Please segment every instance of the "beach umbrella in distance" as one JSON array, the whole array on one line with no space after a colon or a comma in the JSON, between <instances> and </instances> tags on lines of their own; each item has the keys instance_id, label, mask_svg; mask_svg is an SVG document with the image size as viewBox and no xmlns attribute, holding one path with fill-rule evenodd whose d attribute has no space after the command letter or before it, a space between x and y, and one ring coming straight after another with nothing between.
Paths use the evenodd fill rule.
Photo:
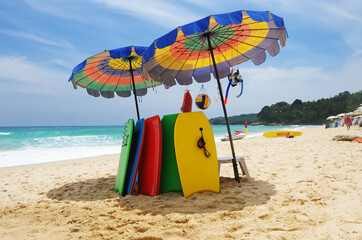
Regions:
<instances>
[{"instance_id":1,"label":"beach umbrella in distance","mask_svg":"<svg viewBox=\"0 0 362 240\"><path fill-rule=\"evenodd\" d=\"M362 115L362 110L357 109L357 111L356 109L353 113L354 116Z\"/></svg>"},{"instance_id":2,"label":"beach umbrella in distance","mask_svg":"<svg viewBox=\"0 0 362 240\"><path fill-rule=\"evenodd\" d=\"M161 82L167 87L173 86L177 83L181 85L187 85L192 84L194 80L199 83L208 82L211 78L211 72L217 81L218 88L221 89L220 79L226 77L230 74L230 68L234 66L250 60L256 65L262 64L266 58L266 50L272 56L278 55L280 49L279 44L285 47L286 39L286 31L283 19L267 11L246 11L245 10L222 14L212 15L191 23L178 27L167 34L155 40L144 53L144 68L153 79ZM230 145L233 158L233 164L235 179L239 181L234 148L226 110L224 103L224 98L222 92L220 91L221 102L224 114L229 137Z\"/></svg>"},{"instance_id":3,"label":"beach umbrella in distance","mask_svg":"<svg viewBox=\"0 0 362 240\"><path fill-rule=\"evenodd\" d=\"M342 114L338 114L337 117L343 117L347 114L345 113L340 113Z\"/></svg>"},{"instance_id":4,"label":"beach umbrella in distance","mask_svg":"<svg viewBox=\"0 0 362 240\"><path fill-rule=\"evenodd\" d=\"M162 84L149 78L145 79L142 73L142 56L146 48L147 47L135 46L126 47L110 50L106 50L88 58L74 68L68 81L72 82L75 89L79 86L86 89L89 94L95 97L102 96L106 98L114 98L115 93L121 97L130 97L133 91L138 119L140 119L137 100L137 96L144 96L147 92L147 88L154 87Z\"/></svg>"},{"instance_id":5,"label":"beach umbrella in distance","mask_svg":"<svg viewBox=\"0 0 362 240\"><path fill-rule=\"evenodd\" d=\"M327 120L331 120L332 121L334 119L339 118L336 116L330 116L325 119Z\"/></svg>"}]
</instances>

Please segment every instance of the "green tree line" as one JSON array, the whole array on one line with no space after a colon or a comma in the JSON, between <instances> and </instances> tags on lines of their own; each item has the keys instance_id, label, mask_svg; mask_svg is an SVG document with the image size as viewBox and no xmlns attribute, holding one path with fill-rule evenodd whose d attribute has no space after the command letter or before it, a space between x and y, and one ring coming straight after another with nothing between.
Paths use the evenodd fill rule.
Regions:
<instances>
[{"instance_id":1,"label":"green tree line","mask_svg":"<svg viewBox=\"0 0 362 240\"><path fill-rule=\"evenodd\" d=\"M229 124L234 125L239 125L244 124L245 120L249 124L253 123L258 122L258 118L256 113L251 113L249 114L243 114L229 117ZM219 117L215 118L209 119L210 124L215 125L225 125L225 121L224 117Z\"/></svg>"},{"instance_id":2,"label":"green tree line","mask_svg":"<svg viewBox=\"0 0 362 240\"><path fill-rule=\"evenodd\" d=\"M354 111L362 102L362 91L351 93L346 91L327 99L323 98L316 101L310 101L304 102L297 98L291 105L286 102L278 102L269 106L264 106L260 112L256 114L243 114L236 116L229 117L230 124L242 124L245 120L250 124L258 122L262 122L264 124L269 124L273 123L280 124L321 124L325 123L328 116ZM224 117L219 117L217 118L210 119L210 123L216 125L221 124L225 124Z\"/></svg>"}]
</instances>

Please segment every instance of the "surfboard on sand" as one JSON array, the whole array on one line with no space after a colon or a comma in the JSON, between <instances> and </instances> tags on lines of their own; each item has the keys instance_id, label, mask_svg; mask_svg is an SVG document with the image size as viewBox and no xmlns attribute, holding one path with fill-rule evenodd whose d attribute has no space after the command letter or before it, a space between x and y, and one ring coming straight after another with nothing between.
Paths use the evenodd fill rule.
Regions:
<instances>
[{"instance_id":1,"label":"surfboard on sand","mask_svg":"<svg viewBox=\"0 0 362 240\"><path fill-rule=\"evenodd\" d=\"M159 188L161 168L162 152L162 132L161 123L159 115L152 117L145 120L145 135L144 144L139 165L138 178L138 193L153 196L159 195Z\"/></svg>"},{"instance_id":2,"label":"surfboard on sand","mask_svg":"<svg viewBox=\"0 0 362 240\"><path fill-rule=\"evenodd\" d=\"M123 136L122 145L118 169L115 186L115 191L119 193L121 195L123 195L123 190L124 190L127 167L130 154L132 140L134 128L134 121L133 119L129 119L125 125L124 130Z\"/></svg>"},{"instance_id":3,"label":"surfboard on sand","mask_svg":"<svg viewBox=\"0 0 362 240\"><path fill-rule=\"evenodd\" d=\"M205 115L201 112L192 112L188 113L180 113L176 119L174 135L176 160L183 192L184 196L188 197L197 192L211 191L212 192L218 193L220 189L219 183L218 166L216 148L214 136L209 122Z\"/></svg>"},{"instance_id":4,"label":"surfboard on sand","mask_svg":"<svg viewBox=\"0 0 362 240\"><path fill-rule=\"evenodd\" d=\"M134 131L132 145L130 155L128 162L126 177L125 181L125 185L123 193L124 196L132 194L138 170L140 157L143 149L144 141L144 119L141 119L137 121L136 126Z\"/></svg>"},{"instance_id":5,"label":"surfboard on sand","mask_svg":"<svg viewBox=\"0 0 362 240\"><path fill-rule=\"evenodd\" d=\"M178 114L173 114L169 115L164 115L161 121L162 129L162 158L160 182L160 193L175 192L181 192L182 190L180 179L178 171L175 152L174 139L174 128L175 124Z\"/></svg>"},{"instance_id":6,"label":"surfboard on sand","mask_svg":"<svg viewBox=\"0 0 362 240\"><path fill-rule=\"evenodd\" d=\"M291 136L301 136L302 134L302 132L298 131L269 131L271 132L267 132L262 135L265 137L271 138L280 137L285 137L289 135L289 136L293 135Z\"/></svg>"}]
</instances>

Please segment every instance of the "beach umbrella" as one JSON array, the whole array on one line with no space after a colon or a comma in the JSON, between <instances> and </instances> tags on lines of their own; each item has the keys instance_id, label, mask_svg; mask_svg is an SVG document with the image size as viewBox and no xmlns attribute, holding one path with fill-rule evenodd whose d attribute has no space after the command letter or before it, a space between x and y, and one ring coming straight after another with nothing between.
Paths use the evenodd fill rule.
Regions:
<instances>
[{"instance_id":1,"label":"beach umbrella","mask_svg":"<svg viewBox=\"0 0 362 240\"><path fill-rule=\"evenodd\" d=\"M347 114L345 113L340 113L342 114L338 114L337 117L343 117Z\"/></svg>"},{"instance_id":2,"label":"beach umbrella","mask_svg":"<svg viewBox=\"0 0 362 240\"><path fill-rule=\"evenodd\" d=\"M362 115L362 110L358 110L358 109L354 111L353 114L355 116Z\"/></svg>"},{"instance_id":3,"label":"beach umbrella","mask_svg":"<svg viewBox=\"0 0 362 240\"><path fill-rule=\"evenodd\" d=\"M325 119L327 120L332 120L339 117L335 116L330 116Z\"/></svg>"},{"instance_id":4,"label":"beach umbrella","mask_svg":"<svg viewBox=\"0 0 362 240\"><path fill-rule=\"evenodd\" d=\"M137 113L138 120L140 118L137 100L137 96L144 96L147 92L147 88L154 87L162 84L149 78L145 79L142 73L142 56L146 48L147 47L135 46L126 47L110 50L106 50L88 58L75 67L69 79L73 83L74 89L78 86L85 88L89 94L95 97L102 96L106 98L114 98L115 93L121 97L127 97L131 96L131 91L133 92Z\"/></svg>"},{"instance_id":5,"label":"beach umbrella","mask_svg":"<svg viewBox=\"0 0 362 240\"><path fill-rule=\"evenodd\" d=\"M278 55L280 49L279 44L285 47L286 37L286 31L283 19L267 11L245 11L243 10L234 12L209 16L197 21L178 27L167 34L155 40L144 53L144 68L153 79L161 82L167 87L173 86L177 83L181 85L187 85L192 84L194 80L199 83L208 82L211 78L211 72L217 81L218 88L221 89L220 79L227 77L230 73L230 67L243 63L250 59L255 65L259 65L265 61L266 57L265 50L272 56ZM222 91L220 91L221 102L226 122L233 159L233 164L235 179L239 181L234 148Z\"/></svg>"}]
</instances>

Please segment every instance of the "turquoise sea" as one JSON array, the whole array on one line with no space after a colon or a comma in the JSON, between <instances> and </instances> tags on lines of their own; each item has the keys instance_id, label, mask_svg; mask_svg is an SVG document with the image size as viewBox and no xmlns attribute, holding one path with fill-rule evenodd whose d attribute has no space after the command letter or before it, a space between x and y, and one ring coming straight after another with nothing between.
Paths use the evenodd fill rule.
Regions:
<instances>
[{"instance_id":1,"label":"turquoise sea","mask_svg":"<svg viewBox=\"0 0 362 240\"><path fill-rule=\"evenodd\" d=\"M124 126L68 126L64 127L0 127L0 167L6 167L58 161L112 154L119 154L121 149L122 136ZM279 130L298 130L312 126L300 126L296 125L276 126L248 126L248 133L247 137L251 137L261 135L265 132ZM214 125L212 127L216 142L227 133L227 129L225 125ZM231 125L231 132L238 130L245 131L244 125Z\"/></svg>"}]
</instances>

